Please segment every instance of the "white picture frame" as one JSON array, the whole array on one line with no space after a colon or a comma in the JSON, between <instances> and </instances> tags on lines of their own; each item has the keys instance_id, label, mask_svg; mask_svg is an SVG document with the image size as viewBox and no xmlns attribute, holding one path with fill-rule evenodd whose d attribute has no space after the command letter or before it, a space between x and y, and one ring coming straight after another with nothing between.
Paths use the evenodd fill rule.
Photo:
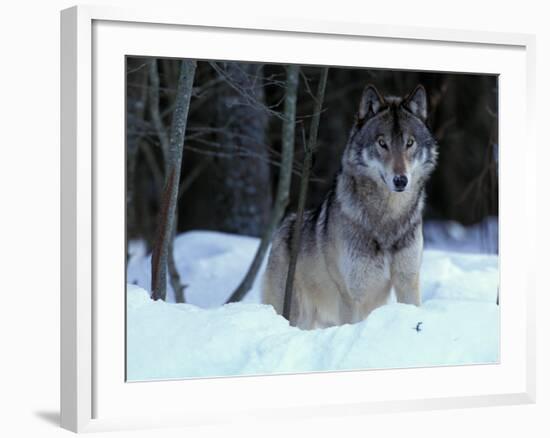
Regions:
<instances>
[{"instance_id":1,"label":"white picture frame","mask_svg":"<svg viewBox=\"0 0 550 438\"><path fill-rule=\"evenodd\" d=\"M348 23L311 21L294 17L245 17L228 19L213 13L206 16L189 11L140 10L80 5L61 12L61 235L61 426L76 432L213 423L249 418L268 419L277 416L301 417L528 403L535 401L535 347L534 270L521 254L532 251L536 237L535 214L535 172L536 148L533 131L534 109L534 36L530 35ZM496 365L373 371L135 383L124 383L124 282L124 258L117 251L123 251L124 173L124 139L119 126L124 116L123 55L163 56L220 59L238 59L321 64L496 73L500 75L500 169L501 362ZM347 47L372 49L374 61L350 63ZM525 153L511 160L508 150L520 140ZM107 161L100 148L107 140L115 152ZM292 389L298 394L291 404L285 396ZM193 47L173 43L193 38ZM146 399L149 403L146 415L139 407ZM519 222L529 224L519 233L515 228ZM507 200L512 198L524 202L520 207Z\"/></svg>"}]
</instances>

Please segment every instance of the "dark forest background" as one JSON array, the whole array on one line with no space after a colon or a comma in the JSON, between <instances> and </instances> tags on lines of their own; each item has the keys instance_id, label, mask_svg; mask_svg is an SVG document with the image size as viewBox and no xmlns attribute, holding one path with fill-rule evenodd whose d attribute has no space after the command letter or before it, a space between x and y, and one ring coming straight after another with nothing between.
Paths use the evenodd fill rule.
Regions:
<instances>
[{"instance_id":1,"label":"dark forest background","mask_svg":"<svg viewBox=\"0 0 550 438\"><path fill-rule=\"evenodd\" d=\"M285 91L285 71L283 65L234 62L198 61L195 74L185 134L175 233L193 229L214 230L260 237L269 219L280 168L282 109ZM426 219L454 220L466 226L481 222L489 216L498 216L498 107L498 77L490 75L455 74L340 67L331 67L329 70L306 206L313 207L320 203L340 165L340 158L353 122L362 91L367 84L374 84L382 94L403 96L420 83L426 88L429 99L429 123L440 146L439 164L427 187ZM154 239L166 164L169 131L175 103L180 60L127 57L127 239L143 239L151 249ZM301 65L296 110L295 150L289 210L296 209L306 133L314 106L314 92L317 88L321 68Z\"/></svg>"}]
</instances>

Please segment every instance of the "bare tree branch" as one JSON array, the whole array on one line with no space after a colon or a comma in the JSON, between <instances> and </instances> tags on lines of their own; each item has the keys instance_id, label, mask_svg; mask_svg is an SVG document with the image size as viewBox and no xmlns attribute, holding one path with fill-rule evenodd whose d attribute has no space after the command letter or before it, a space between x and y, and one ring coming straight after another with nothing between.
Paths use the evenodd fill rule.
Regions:
<instances>
[{"instance_id":1,"label":"bare tree branch","mask_svg":"<svg viewBox=\"0 0 550 438\"><path fill-rule=\"evenodd\" d=\"M172 237L169 243L168 256L168 261L167 259L170 283L174 292L175 303L185 303L185 290L188 285L182 283L181 278L177 269L174 257L174 245L175 231L178 226L174 226L173 229ZM177 212L176 210L174 221L177 225Z\"/></svg>"},{"instance_id":2,"label":"bare tree branch","mask_svg":"<svg viewBox=\"0 0 550 438\"><path fill-rule=\"evenodd\" d=\"M287 78L287 83L285 97L285 107L284 111L281 171L280 171L275 202L270 221L263 235L256 253L247 273L241 283L227 301L232 302L240 301L246 294L252 286L265 256L275 230L282 218L289 201L289 194L292 171L292 164L294 155L297 91L299 79L299 66L293 65L286 66Z\"/></svg>"},{"instance_id":3,"label":"bare tree branch","mask_svg":"<svg viewBox=\"0 0 550 438\"><path fill-rule=\"evenodd\" d=\"M201 138L202 134L196 134L194 135L186 135L186 150L210 158L222 158L233 159L236 157L253 157L259 160L267 163L275 167L281 168L281 162L276 159L267 158L253 151L242 149L238 151L231 151L219 142L212 140ZM302 172L302 163L293 162L292 174L301 178ZM161 147L155 133L155 138L144 135L148 142L152 143L157 147ZM280 158L280 152L267 145L264 145L275 158ZM326 179L321 178L311 174L310 182L327 183ZM214 148L215 150L193 146L193 142ZM180 186L188 187L188 182L182 179ZM190 174L185 176L185 179L190 178L195 179L192 170ZM216 132L215 127L212 132Z\"/></svg>"},{"instance_id":4,"label":"bare tree branch","mask_svg":"<svg viewBox=\"0 0 550 438\"><path fill-rule=\"evenodd\" d=\"M157 190L161 191L163 187L163 172L158 164L153 152L150 146L147 142L140 142L140 148L145 158L145 160L151 172L155 186L156 186Z\"/></svg>"},{"instance_id":5,"label":"bare tree branch","mask_svg":"<svg viewBox=\"0 0 550 438\"><path fill-rule=\"evenodd\" d=\"M243 97L245 103L240 103L243 104L249 105L258 110L265 112L269 115L273 116L282 120L284 119L284 115L280 114L281 113L272 109L279 105L269 106L258 100L255 96L253 89L247 89L233 81L226 71L215 62L210 62L211 67L223 78L224 78L227 84L236 91Z\"/></svg>"},{"instance_id":6,"label":"bare tree branch","mask_svg":"<svg viewBox=\"0 0 550 438\"><path fill-rule=\"evenodd\" d=\"M127 165L126 186L126 198L128 233L131 235L140 231L136 219L136 208L138 195L136 193L136 177L138 161L138 152L140 147L142 134L133 132L134 133L127 132L126 165ZM139 127L144 127L142 122L144 116L147 98L146 88L127 90L126 107L127 123ZM146 85L148 78L147 70L142 68L143 64L137 68L133 68L138 61L135 59L126 59L127 76L131 75L132 79Z\"/></svg>"},{"instance_id":7,"label":"bare tree branch","mask_svg":"<svg viewBox=\"0 0 550 438\"><path fill-rule=\"evenodd\" d=\"M292 237L289 265L285 288L283 311L283 316L290 321L290 316L294 279L300 244L304 213L305 209L310 171L312 166L312 160L313 154L317 146L317 141L318 131L323 101L328 75L328 67L324 67L321 72L321 76L315 100L315 109L313 117L311 121L308 141L305 152L302 176L300 186L298 206Z\"/></svg>"},{"instance_id":8,"label":"bare tree branch","mask_svg":"<svg viewBox=\"0 0 550 438\"><path fill-rule=\"evenodd\" d=\"M180 199L182 194L185 192L208 166L212 161L210 157L206 157L187 174L186 177L181 180L180 186L178 192L178 200Z\"/></svg>"}]
</instances>

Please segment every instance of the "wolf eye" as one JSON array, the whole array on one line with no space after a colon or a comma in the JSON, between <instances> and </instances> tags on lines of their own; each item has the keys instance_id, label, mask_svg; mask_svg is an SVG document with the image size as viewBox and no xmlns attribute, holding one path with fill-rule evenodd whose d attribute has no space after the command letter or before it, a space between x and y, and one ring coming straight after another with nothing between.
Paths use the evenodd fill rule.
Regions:
<instances>
[{"instance_id":1,"label":"wolf eye","mask_svg":"<svg viewBox=\"0 0 550 438\"><path fill-rule=\"evenodd\" d=\"M385 141L383 140L385 139L380 138L379 140L378 138L378 143L383 149L387 149L387 146Z\"/></svg>"},{"instance_id":2,"label":"wolf eye","mask_svg":"<svg viewBox=\"0 0 550 438\"><path fill-rule=\"evenodd\" d=\"M407 148L408 148L412 147L415 141L413 138L409 138L406 144Z\"/></svg>"}]
</instances>

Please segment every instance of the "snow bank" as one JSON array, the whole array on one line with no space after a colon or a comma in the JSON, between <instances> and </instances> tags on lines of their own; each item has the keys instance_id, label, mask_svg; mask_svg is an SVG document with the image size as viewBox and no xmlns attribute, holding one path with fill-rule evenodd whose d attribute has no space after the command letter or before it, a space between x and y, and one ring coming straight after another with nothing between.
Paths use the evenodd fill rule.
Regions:
<instances>
[{"instance_id":1,"label":"snow bank","mask_svg":"<svg viewBox=\"0 0 550 438\"><path fill-rule=\"evenodd\" d=\"M244 276L253 258L259 242L257 238L207 231L194 231L180 234L174 241L175 255L175 262L183 282L189 285L185 290L186 302L204 308L218 307L223 305ZM426 249L424 252L421 276L423 295L423 299L446 298L465 300L496 302L498 279L498 259L497 255L459 253L447 251ZM151 283L150 266L151 262L150 255L145 255L143 244L133 241L130 246L130 257L127 270L127 281L148 290ZM267 262L266 257L252 288L242 302L249 303L261 303L261 278ZM168 302L174 302L173 292L168 281Z\"/></svg>"},{"instance_id":2,"label":"snow bank","mask_svg":"<svg viewBox=\"0 0 550 438\"><path fill-rule=\"evenodd\" d=\"M174 259L183 282L189 286L185 289L186 302L205 308L216 307L223 305L244 276L253 258L259 243L257 238L210 231L192 231L178 235L174 242ZM144 255L145 247L139 242L132 242L127 271L127 282L137 285L149 290L151 282L151 260L150 255ZM243 301L260 303L261 299L260 287L261 283L261 275L265 268L267 261L267 256L252 288ZM168 281L167 301L173 302L175 297Z\"/></svg>"},{"instance_id":3,"label":"snow bank","mask_svg":"<svg viewBox=\"0 0 550 438\"><path fill-rule=\"evenodd\" d=\"M189 286L186 290L188 304L176 304L151 301L145 288L150 284L150 259L137 244L133 245L128 267L128 281L143 286L127 285L127 372L129 380L140 380L360 369L452 365L497 362L499 355L499 308L495 305L498 285L498 258L494 255L456 253L447 251L425 250L422 271L423 306L418 307L391 302L373 312L367 320L357 324L312 331L303 331L292 327L269 306L260 304L260 274L253 288L242 303L221 306L245 273L258 245L258 239L212 232L188 232L177 237L175 244L175 259L183 279Z\"/></svg>"},{"instance_id":4,"label":"snow bank","mask_svg":"<svg viewBox=\"0 0 550 438\"><path fill-rule=\"evenodd\" d=\"M423 226L424 244L426 248L445 250L450 250L454 252L477 253L483 253L498 254L498 217L487 217L482 222L466 227L455 221L442 221L436 220L426 221Z\"/></svg>"},{"instance_id":5,"label":"snow bank","mask_svg":"<svg viewBox=\"0 0 550 438\"><path fill-rule=\"evenodd\" d=\"M498 308L494 303L465 302L449 300L430 300L421 307L394 303L377 309L363 323L310 331L303 331L291 326L268 305L236 303L213 309L203 309L187 304L173 304L150 300L147 292L139 287L128 285L127 369L128 379L132 381L140 380L245 375L378 368L394 368L485 363L498 361Z\"/></svg>"}]
</instances>

